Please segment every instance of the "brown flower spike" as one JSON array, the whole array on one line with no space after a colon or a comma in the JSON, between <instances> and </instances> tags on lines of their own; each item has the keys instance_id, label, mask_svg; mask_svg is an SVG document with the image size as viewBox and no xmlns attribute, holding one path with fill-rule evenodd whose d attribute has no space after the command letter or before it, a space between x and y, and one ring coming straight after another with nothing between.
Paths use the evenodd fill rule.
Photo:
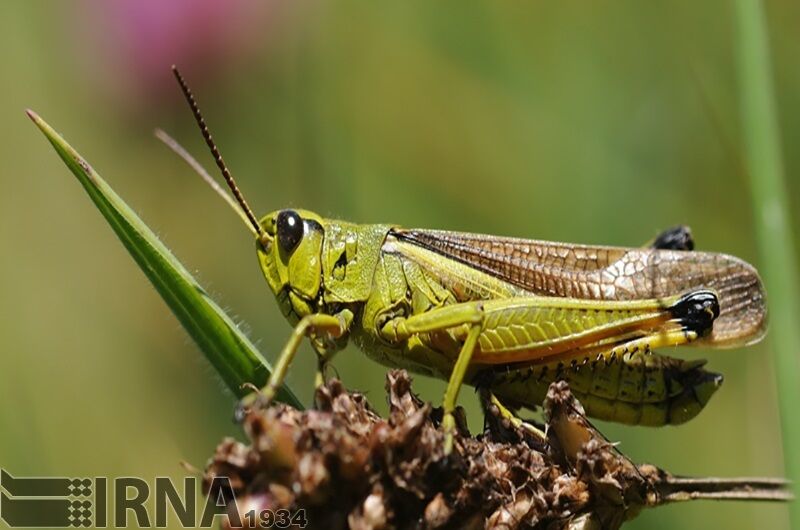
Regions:
<instances>
[{"instance_id":1,"label":"brown flower spike","mask_svg":"<svg viewBox=\"0 0 800 530\"><path fill-rule=\"evenodd\" d=\"M461 422L452 455L444 456L442 431L437 426L442 413L421 401L411 390L411 380L405 371L393 370L386 376L390 413L386 420L371 409L363 394L347 392L337 379L317 390L317 409L302 412L281 404L246 414L243 424L250 446L226 438L218 447L205 472L206 491L211 488L214 477L229 477L232 491L211 491L212 495L226 494L229 510L238 510L246 525L245 510L305 510L308 528L373 530L386 529L615 529L647 507L695 498L782 500L791 498L782 479L681 479L650 465L636 466L590 424L565 382L552 383L545 403L546 439L517 431L490 406L484 434L471 437Z\"/></svg>"}]
</instances>

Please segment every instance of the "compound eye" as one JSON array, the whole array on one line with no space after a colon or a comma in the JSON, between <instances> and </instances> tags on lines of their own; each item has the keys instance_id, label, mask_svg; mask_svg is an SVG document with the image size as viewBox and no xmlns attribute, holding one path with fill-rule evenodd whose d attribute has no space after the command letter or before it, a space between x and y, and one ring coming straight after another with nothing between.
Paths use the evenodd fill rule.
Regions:
<instances>
[{"instance_id":1,"label":"compound eye","mask_svg":"<svg viewBox=\"0 0 800 530\"><path fill-rule=\"evenodd\" d=\"M276 222L277 236L280 246L286 253L290 252L298 245L304 234L304 224L302 218L294 210L284 210L278 213Z\"/></svg>"}]
</instances>

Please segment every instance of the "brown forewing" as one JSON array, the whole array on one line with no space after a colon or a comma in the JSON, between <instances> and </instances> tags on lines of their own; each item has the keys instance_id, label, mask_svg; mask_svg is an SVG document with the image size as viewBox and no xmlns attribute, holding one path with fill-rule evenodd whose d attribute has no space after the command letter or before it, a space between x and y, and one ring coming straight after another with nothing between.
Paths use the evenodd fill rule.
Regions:
<instances>
[{"instance_id":1,"label":"brown forewing","mask_svg":"<svg viewBox=\"0 0 800 530\"><path fill-rule=\"evenodd\" d=\"M497 278L538 295L598 300L630 300L671 296L703 288L715 290L719 297L721 314L715 322L710 336L703 341L719 346L735 346L753 342L761 338L766 326L766 307L762 284L755 268L738 258L720 253L581 245L425 229L395 229L393 233L398 238L459 261Z\"/></svg>"}]
</instances>

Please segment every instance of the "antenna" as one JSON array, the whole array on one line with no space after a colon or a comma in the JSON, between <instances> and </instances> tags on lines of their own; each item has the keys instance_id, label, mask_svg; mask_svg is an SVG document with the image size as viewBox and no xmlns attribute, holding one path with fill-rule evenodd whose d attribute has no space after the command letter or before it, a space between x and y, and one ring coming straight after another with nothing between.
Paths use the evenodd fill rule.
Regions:
<instances>
[{"instance_id":1,"label":"antenna","mask_svg":"<svg viewBox=\"0 0 800 530\"><path fill-rule=\"evenodd\" d=\"M258 235L262 238L268 238L243 196L225 163L217 147L214 142L194 97L183 77L175 65L173 65L172 70L190 107L204 139L210 150L215 161L231 191Z\"/></svg>"},{"instance_id":2,"label":"antenna","mask_svg":"<svg viewBox=\"0 0 800 530\"><path fill-rule=\"evenodd\" d=\"M154 131L155 136L167 146L171 150L187 163L231 208L244 223L247 229L255 236L259 235L252 226L249 219L234 198L230 196L227 192L205 169L195 158L173 138L160 128Z\"/></svg>"}]
</instances>

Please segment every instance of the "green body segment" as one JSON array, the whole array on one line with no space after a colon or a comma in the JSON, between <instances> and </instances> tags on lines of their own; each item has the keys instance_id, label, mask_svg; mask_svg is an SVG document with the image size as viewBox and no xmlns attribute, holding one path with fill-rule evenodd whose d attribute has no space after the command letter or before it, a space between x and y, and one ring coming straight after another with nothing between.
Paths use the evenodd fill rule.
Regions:
<instances>
[{"instance_id":1,"label":"green body segment","mask_svg":"<svg viewBox=\"0 0 800 530\"><path fill-rule=\"evenodd\" d=\"M302 236L294 247L281 243L279 218L286 210L267 215L260 222L273 243L258 246L259 262L285 316L293 323L317 314L338 315L343 329L333 335L311 332L312 345L326 361L350 339L378 363L450 380L467 338L473 334L476 348L470 349L463 374L465 382L487 387L498 397L516 405L539 406L551 381L567 379L591 416L625 423L657 425L685 422L701 410L722 380L697 365L652 354L651 348L689 343L701 337L687 330L675 310L687 293L703 288L705 284L677 286L664 296L625 300L593 299L591 289L585 297L543 296L522 284L404 238L402 230L390 225L362 225L324 219L309 211L292 211L303 220Z\"/></svg>"},{"instance_id":2,"label":"green body segment","mask_svg":"<svg viewBox=\"0 0 800 530\"><path fill-rule=\"evenodd\" d=\"M498 396L510 403L532 406L543 401L551 380L566 380L571 390L585 407L589 416L620 423L653 426L684 423L697 415L705 406L722 383L722 376L702 370L703 361L690 362L654 354L637 352L611 361L558 362L504 370L493 374L492 387Z\"/></svg>"}]
</instances>

